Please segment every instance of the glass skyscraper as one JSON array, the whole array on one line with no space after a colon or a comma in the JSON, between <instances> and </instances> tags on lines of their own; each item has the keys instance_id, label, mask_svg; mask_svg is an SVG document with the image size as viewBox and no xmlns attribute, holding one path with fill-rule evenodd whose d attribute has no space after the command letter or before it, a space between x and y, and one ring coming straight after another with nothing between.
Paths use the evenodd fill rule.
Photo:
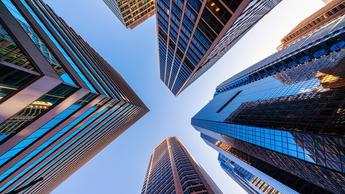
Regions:
<instances>
[{"instance_id":1,"label":"glass skyscraper","mask_svg":"<svg viewBox=\"0 0 345 194\"><path fill-rule=\"evenodd\" d=\"M100 151L146 113L148 109L118 73L70 27L46 5L40 0L0 0L0 193L17 192L34 193L48 193Z\"/></svg>"},{"instance_id":2,"label":"glass skyscraper","mask_svg":"<svg viewBox=\"0 0 345 194\"><path fill-rule=\"evenodd\" d=\"M209 0L157 0L156 6L157 12L157 28L159 48L159 58L160 78L175 96L180 93L212 66L220 58L265 15L278 4L282 0L219 0L215 1Z\"/></svg>"},{"instance_id":3,"label":"glass skyscraper","mask_svg":"<svg viewBox=\"0 0 345 194\"><path fill-rule=\"evenodd\" d=\"M146 20L153 15L154 15L155 11L155 4L154 0L103 0L104 2L109 8L123 24L124 25L128 28L132 29Z\"/></svg>"},{"instance_id":4,"label":"glass skyscraper","mask_svg":"<svg viewBox=\"0 0 345 194\"><path fill-rule=\"evenodd\" d=\"M192 125L201 132L201 135L210 145L260 179L283 193L345 193L345 187L345 86L345 20L343 15L318 29L302 37L296 42L235 75L218 86L212 100L199 112L192 119Z\"/></svg>"},{"instance_id":5,"label":"glass skyscraper","mask_svg":"<svg viewBox=\"0 0 345 194\"><path fill-rule=\"evenodd\" d=\"M162 141L155 149L151 157L147 172L145 178L141 194L163 193L170 194L190 194L195 193L206 194L222 194L222 193L206 172L193 158L179 140L175 137L169 137Z\"/></svg>"}]
</instances>

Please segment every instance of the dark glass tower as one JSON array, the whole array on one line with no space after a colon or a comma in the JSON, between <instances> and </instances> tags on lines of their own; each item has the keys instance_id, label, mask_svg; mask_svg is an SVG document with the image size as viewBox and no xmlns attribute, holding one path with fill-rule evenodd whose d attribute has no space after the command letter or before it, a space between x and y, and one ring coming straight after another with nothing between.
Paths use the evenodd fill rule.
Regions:
<instances>
[{"instance_id":1,"label":"dark glass tower","mask_svg":"<svg viewBox=\"0 0 345 194\"><path fill-rule=\"evenodd\" d=\"M100 151L148 111L146 107L118 73L71 28L46 5L40 0L1 0L0 5L0 193L14 192L39 193L48 193Z\"/></svg>"},{"instance_id":2,"label":"dark glass tower","mask_svg":"<svg viewBox=\"0 0 345 194\"><path fill-rule=\"evenodd\" d=\"M213 100L191 119L194 127L202 133L202 137L214 148L221 152L232 160L246 167L249 172L281 191L277 183L283 184L296 192L305 193L345 193L345 185L345 96L345 21L344 16L330 22L319 29L303 37L299 41L272 55L225 81L217 87Z\"/></svg>"},{"instance_id":3,"label":"dark glass tower","mask_svg":"<svg viewBox=\"0 0 345 194\"><path fill-rule=\"evenodd\" d=\"M212 66L220 58L265 15L278 4L281 0L219 0L215 1L209 0L157 0L156 6L157 12L157 28L159 47L160 78L175 96L180 93Z\"/></svg>"},{"instance_id":4,"label":"dark glass tower","mask_svg":"<svg viewBox=\"0 0 345 194\"><path fill-rule=\"evenodd\" d=\"M159 193L176 194L196 193L222 194L216 185L208 175L202 168L193 158L179 140L175 137L169 137L159 144L154 151L151 157L141 194Z\"/></svg>"}]
</instances>

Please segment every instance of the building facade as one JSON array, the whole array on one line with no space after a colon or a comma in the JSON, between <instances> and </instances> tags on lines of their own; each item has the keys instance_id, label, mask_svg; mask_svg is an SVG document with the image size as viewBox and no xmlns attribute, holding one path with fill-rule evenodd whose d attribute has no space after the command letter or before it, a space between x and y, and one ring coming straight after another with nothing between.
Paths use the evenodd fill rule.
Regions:
<instances>
[{"instance_id":1,"label":"building facade","mask_svg":"<svg viewBox=\"0 0 345 194\"><path fill-rule=\"evenodd\" d=\"M345 2L342 0L333 0L316 12L302 21L289 33L281 40L281 44L278 48L278 51L279 50L283 49L299 40L305 36L320 28L334 20L345 15Z\"/></svg>"},{"instance_id":2,"label":"building facade","mask_svg":"<svg viewBox=\"0 0 345 194\"><path fill-rule=\"evenodd\" d=\"M124 25L128 28L132 29L146 20L153 15L154 15L155 11L155 4L154 0L103 0L104 2L108 7L116 16L122 23Z\"/></svg>"},{"instance_id":3,"label":"building facade","mask_svg":"<svg viewBox=\"0 0 345 194\"><path fill-rule=\"evenodd\" d=\"M228 157L265 182L283 193L345 193L345 165L344 161L345 151L345 106L345 21L344 16L333 21L282 50L272 55L230 78L218 86L212 100L199 112L192 118L192 125L201 132L202 136L212 147Z\"/></svg>"},{"instance_id":4,"label":"building facade","mask_svg":"<svg viewBox=\"0 0 345 194\"><path fill-rule=\"evenodd\" d=\"M218 194L222 193L213 181L197 162L196 162L183 145L176 137L169 137L161 142L155 149L151 157L147 172L145 178L141 194L164 193L171 194L169 193L184 194L201 193Z\"/></svg>"},{"instance_id":5,"label":"building facade","mask_svg":"<svg viewBox=\"0 0 345 194\"><path fill-rule=\"evenodd\" d=\"M327 4L328 3L332 1L333 0L323 0L323 2Z\"/></svg>"},{"instance_id":6,"label":"building facade","mask_svg":"<svg viewBox=\"0 0 345 194\"><path fill-rule=\"evenodd\" d=\"M220 58L265 15L281 1L279 0L266 0L262 1L256 0L231 0L227 1L193 0L189 1L185 0L157 0L156 6L157 12L157 29L159 48L159 58L160 78L173 94L177 95L180 93L212 66Z\"/></svg>"},{"instance_id":7,"label":"building facade","mask_svg":"<svg viewBox=\"0 0 345 194\"><path fill-rule=\"evenodd\" d=\"M273 187L266 183L262 180L245 169L235 162L231 160L223 154L219 154L218 156L218 160L223 170L234 180L248 193L251 194L281 194L281 192L280 192Z\"/></svg>"},{"instance_id":8,"label":"building facade","mask_svg":"<svg viewBox=\"0 0 345 194\"><path fill-rule=\"evenodd\" d=\"M1 0L0 5L0 193L48 193L100 151L146 113L148 109L118 73L71 28L45 4L40 0Z\"/></svg>"}]
</instances>

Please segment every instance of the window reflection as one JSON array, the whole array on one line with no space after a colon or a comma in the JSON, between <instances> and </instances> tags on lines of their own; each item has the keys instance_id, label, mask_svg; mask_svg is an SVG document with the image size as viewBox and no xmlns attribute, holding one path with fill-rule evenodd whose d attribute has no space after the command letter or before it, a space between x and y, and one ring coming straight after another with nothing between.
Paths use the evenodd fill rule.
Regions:
<instances>
[{"instance_id":1,"label":"window reflection","mask_svg":"<svg viewBox=\"0 0 345 194\"><path fill-rule=\"evenodd\" d=\"M50 50L48 49L46 45L42 40L37 34L27 21L22 15L17 8L13 5L11 1L7 0L2 1L8 9L22 27L24 31L25 31L42 54L62 80L70 84L75 85L74 81L71 78L63 68L57 61Z\"/></svg>"},{"instance_id":2,"label":"window reflection","mask_svg":"<svg viewBox=\"0 0 345 194\"><path fill-rule=\"evenodd\" d=\"M38 77L38 75L34 75L27 72L16 69L15 68L3 65L0 64L0 102L1 102L10 95L13 94L30 83Z\"/></svg>"},{"instance_id":3,"label":"window reflection","mask_svg":"<svg viewBox=\"0 0 345 194\"><path fill-rule=\"evenodd\" d=\"M24 127L33 121L41 115L51 109L55 105L62 101L74 92L76 88L62 84L60 84L46 94L41 97L7 120L0 124L0 135L1 133L0 139L2 144L6 139L20 131Z\"/></svg>"},{"instance_id":4,"label":"window reflection","mask_svg":"<svg viewBox=\"0 0 345 194\"><path fill-rule=\"evenodd\" d=\"M15 42L2 25L0 23L0 61L5 61L31 70L36 71L25 55L17 45Z\"/></svg>"}]
</instances>

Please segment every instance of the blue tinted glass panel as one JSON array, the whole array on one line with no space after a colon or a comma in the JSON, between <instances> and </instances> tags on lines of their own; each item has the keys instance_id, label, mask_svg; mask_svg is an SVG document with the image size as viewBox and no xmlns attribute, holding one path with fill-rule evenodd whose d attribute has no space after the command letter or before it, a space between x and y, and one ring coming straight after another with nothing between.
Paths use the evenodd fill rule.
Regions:
<instances>
[{"instance_id":1,"label":"blue tinted glass panel","mask_svg":"<svg viewBox=\"0 0 345 194\"><path fill-rule=\"evenodd\" d=\"M55 27L40 9L36 4L34 1L31 1L40 13L50 25L55 32L68 48L69 50L78 61L92 78L98 86L103 92L106 96L110 96L109 95L103 87L89 70L88 68L80 58L69 45L59 32ZM20 1L23 3L23 4L30 12L36 19L39 23L42 28L45 29L46 29L44 25L39 19L34 12L27 3L23 0ZM107 86L107 85L105 82L104 84L106 88L111 91ZM48 36L52 37L52 36L49 31L45 32L51 35ZM101 79L96 73L95 75L101 80ZM89 66L89 68L94 68L91 66ZM78 49L75 50L79 51Z\"/></svg>"},{"instance_id":2,"label":"blue tinted glass panel","mask_svg":"<svg viewBox=\"0 0 345 194\"><path fill-rule=\"evenodd\" d=\"M55 151L61 147L72 138L82 130L108 110L109 110L109 108L105 108L104 110L99 113L94 117L86 123L84 124L74 132L65 139L58 144L53 148L47 152L41 157L14 178L8 183L1 188L0 187L0 192L5 189L22 176L27 172L33 168L42 161ZM125 108L127 108L127 103L125 107L120 107L119 109L115 109L105 115L102 119L95 123L93 125L88 131L83 132L83 134L84 134L91 130L94 130L94 127L101 123L106 124L103 121L110 118L108 117L116 111L120 111ZM34 175L53 159L55 158L53 157L47 161L39 168L38 168L28 176L22 181L14 187L14 188L18 187L21 183L25 181L33 175ZM55 154L58 155L66 150L63 149L57 153ZM93 108L89 108L93 110L91 110L87 111L92 113L95 110L93 106ZM77 137L77 139L70 143L68 145L72 144L79 139ZM84 113L89 115L91 113ZM69 146L65 146L66 149ZM70 129L70 127L67 128Z\"/></svg>"},{"instance_id":3,"label":"blue tinted glass panel","mask_svg":"<svg viewBox=\"0 0 345 194\"><path fill-rule=\"evenodd\" d=\"M11 13L17 20L23 28L24 30L29 36L45 58L60 77L63 81L70 84L75 85L74 81L71 78L63 68L57 61L50 50L47 48L45 44L39 37L27 21L21 14L18 10L12 3L10 0L3 0L2 2L4 3L7 8Z\"/></svg>"},{"instance_id":4,"label":"blue tinted glass panel","mask_svg":"<svg viewBox=\"0 0 345 194\"><path fill-rule=\"evenodd\" d=\"M58 124L69 116L71 115L81 108L84 103L84 101L78 101L62 112L54 118L37 130L26 138L0 157L0 165L4 164L6 162L28 146L42 136L53 128Z\"/></svg>"}]
</instances>

